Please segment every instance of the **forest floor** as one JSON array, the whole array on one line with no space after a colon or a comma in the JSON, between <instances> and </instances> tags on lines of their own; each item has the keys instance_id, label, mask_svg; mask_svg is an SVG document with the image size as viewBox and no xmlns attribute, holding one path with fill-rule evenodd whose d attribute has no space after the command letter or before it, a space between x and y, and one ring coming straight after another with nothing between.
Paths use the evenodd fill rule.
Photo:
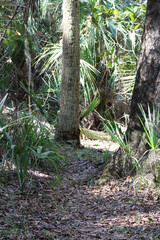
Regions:
<instances>
[{"instance_id":1,"label":"forest floor","mask_svg":"<svg viewBox=\"0 0 160 240\"><path fill-rule=\"evenodd\" d=\"M77 240L94 240L98 239L111 240L133 240L160 239L160 200L158 196L149 192L146 188L136 189L130 177L121 180L111 181L106 185L102 186L96 184L96 180L101 175L106 157L104 150L109 148L109 151L114 151L118 145L109 144L105 145L105 142L88 141L84 142L85 148L81 149L74 149L71 145L65 146L61 149L61 154L67 157L67 166L63 171L61 178L55 178L55 174L49 169L44 171L44 169L32 171L32 176L29 181L24 194L17 188L18 184L15 172L6 174L5 178L0 178L0 239L23 239L30 240L38 239Z\"/></svg>"}]
</instances>

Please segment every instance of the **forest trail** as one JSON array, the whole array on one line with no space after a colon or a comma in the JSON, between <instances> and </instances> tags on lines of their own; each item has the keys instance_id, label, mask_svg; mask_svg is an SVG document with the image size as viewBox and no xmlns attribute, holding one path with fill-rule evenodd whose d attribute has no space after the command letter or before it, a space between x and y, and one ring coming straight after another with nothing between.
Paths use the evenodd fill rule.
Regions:
<instances>
[{"instance_id":1,"label":"forest trail","mask_svg":"<svg viewBox=\"0 0 160 240\"><path fill-rule=\"evenodd\" d=\"M6 176L6 182L1 178L0 202L0 239L32 239L30 240L39 239L76 240L94 240L98 239L109 240L133 240L160 239L160 200L155 197L151 197L150 193L145 189L137 190L133 189L132 180L130 177L122 181L112 181L104 186L95 185L95 176L97 173L101 174L101 169L103 165L104 154L94 149L74 149L70 146L66 146L60 151L68 159L67 167L63 172L60 182L50 170L45 172L39 171L32 172L32 176L24 194L17 190L17 182L15 174ZM15 183L12 179L15 178Z\"/></svg>"}]
</instances>

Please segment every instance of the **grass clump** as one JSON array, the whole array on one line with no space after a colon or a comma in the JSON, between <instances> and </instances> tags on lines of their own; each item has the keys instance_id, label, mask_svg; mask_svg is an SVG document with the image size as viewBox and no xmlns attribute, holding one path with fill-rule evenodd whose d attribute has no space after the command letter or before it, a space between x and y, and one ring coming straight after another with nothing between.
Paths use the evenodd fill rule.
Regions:
<instances>
[{"instance_id":1,"label":"grass clump","mask_svg":"<svg viewBox=\"0 0 160 240\"><path fill-rule=\"evenodd\" d=\"M57 152L60 146L57 142L55 142L53 138L54 136L50 129L49 130L45 123L41 121L32 114L25 112L19 112L15 121L11 121L15 123L8 126L5 130L3 126L3 128L1 136L3 143L4 152L1 163L1 170L6 164L11 171L11 166L15 167L19 183L22 191L26 190L25 189L25 185L28 175L28 171L30 167L34 169L40 167L46 168L49 167L53 169L59 174L60 169L64 164L64 159L62 155Z\"/></svg>"}]
</instances>

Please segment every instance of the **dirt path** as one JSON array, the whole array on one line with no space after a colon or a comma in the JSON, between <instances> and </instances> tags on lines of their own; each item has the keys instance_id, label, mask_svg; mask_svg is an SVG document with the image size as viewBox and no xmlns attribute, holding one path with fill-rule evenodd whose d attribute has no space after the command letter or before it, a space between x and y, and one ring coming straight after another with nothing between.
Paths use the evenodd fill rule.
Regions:
<instances>
[{"instance_id":1,"label":"dirt path","mask_svg":"<svg viewBox=\"0 0 160 240\"><path fill-rule=\"evenodd\" d=\"M145 189L134 191L130 184L131 179L129 177L124 181L119 181L111 182L107 185L103 186L94 185L94 177L98 170L103 165L104 156L95 150L90 150L86 149L74 150L69 146L62 150L68 159L68 167L63 174L63 179L59 183L57 179L54 179L55 175L49 171L46 173L38 171L33 173L32 179L30 181L25 194L21 194L17 189L17 182L14 174L1 181L0 200L0 239L33 239L82 240L98 239L111 240L120 240L137 239L141 240L150 239L160 239L160 201L157 197L153 198L147 193ZM13 178L15 181L13 185Z\"/></svg>"}]
</instances>

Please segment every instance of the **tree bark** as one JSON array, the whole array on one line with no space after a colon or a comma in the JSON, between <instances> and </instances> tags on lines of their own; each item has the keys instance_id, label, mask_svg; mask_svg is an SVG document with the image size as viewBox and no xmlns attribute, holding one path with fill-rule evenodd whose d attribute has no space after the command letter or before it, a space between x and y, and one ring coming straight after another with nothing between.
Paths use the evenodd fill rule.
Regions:
<instances>
[{"instance_id":1,"label":"tree bark","mask_svg":"<svg viewBox=\"0 0 160 240\"><path fill-rule=\"evenodd\" d=\"M138 115L143 119L141 113L139 109L138 104L142 104L145 111L147 113L148 104L152 111L154 105L157 110L160 106L160 0L148 0L147 7L146 16L140 54L137 70L135 85L132 98L131 105L130 114L130 118L127 130L127 141L130 142L130 148L133 157L139 161L142 169L144 169L147 161L150 161L149 147L146 143L141 136L144 136L144 130L139 120ZM110 176L116 175L120 177L128 175L132 175L137 172L135 166L133 159L129 154L124 155L124 151L120 148L117 153L113 157L104 172L104 177L108 172L113 173Z\"/></svg>"},{"instance_id":2,"label":"tree bark","mask_svg":"<svg viewBox=\"0 0 160 240\"><path fill-rule=\"evenodd\" d=\"M61 94L60 107L59 126L55 137L65 141L68 140L76 140L79 144L79 137L80 133L79 128L79 92L80 70L80 39L79 34L80 36L79 29L79 0L64 0L63 5L63 45L62 68L62 73Z\"/></svg>"}]
</instances>

